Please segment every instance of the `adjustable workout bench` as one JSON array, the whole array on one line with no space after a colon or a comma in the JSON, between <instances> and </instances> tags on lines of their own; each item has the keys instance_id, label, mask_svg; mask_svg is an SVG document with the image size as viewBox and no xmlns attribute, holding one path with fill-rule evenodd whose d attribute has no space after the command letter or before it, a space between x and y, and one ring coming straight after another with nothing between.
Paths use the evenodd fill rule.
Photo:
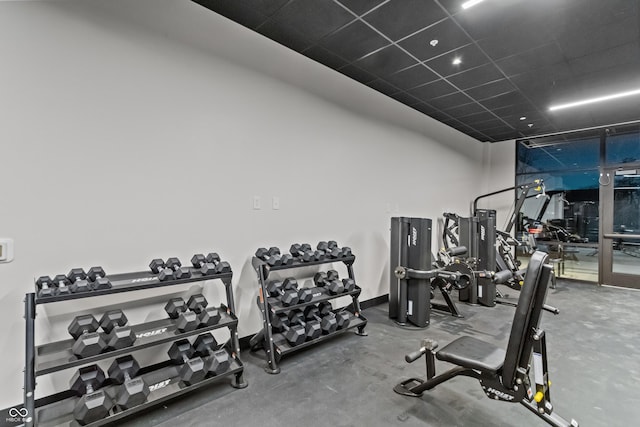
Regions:
<instances>
[{"instance_id":1,"label":"adjustable workout bench","mask_svg":"<svg viewBox=\"0 0 640 427\"><path fill-rule=\"evenodd\" d=\"M394 391L405 396L420 397L425 390L429 390L450 379L460 375L478 379L486 395L492 399L521 404L552 426L561 427L577 427L578 423L573 419L569 422L554 413L550 399L549 382L547 365L545 331L539 328L540 319L552 270L551 266L546 264L548 254L539 251L532 254L525 277L525 282L519 298L506 351L491 344L469 336L458 338L437 352L438 343L428 339L422 340L421 349L404 357L409 364L426 354L427 380L414 378L403 381L394 387ZM440 375L435 376L435 358L458 366ZM533 352L534 392L529 378L531 353Z\"/></svg>"}]
</instances>

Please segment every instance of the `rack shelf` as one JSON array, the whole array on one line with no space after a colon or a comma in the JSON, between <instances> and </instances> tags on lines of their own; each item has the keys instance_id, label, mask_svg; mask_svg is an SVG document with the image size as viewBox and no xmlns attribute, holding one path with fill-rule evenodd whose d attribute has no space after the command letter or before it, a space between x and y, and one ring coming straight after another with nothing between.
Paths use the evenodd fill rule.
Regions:
<instances>
[{"instance_id":1,"label":"rack shelf","mask_svg":"<svg viewBox=\"0 0 640 427\"><path fill-rule=\"evenodd\" d=\"M145 403L126 410L112 409L109 416L96 422L86 425L96 427L114 422L176 397L220 381L235 375L234 383L238 381L238 376L242 376L244 366L239 359L230 357L231 364L229 369L223 374L215 376L209 376L196 384L186 385L181 382L179 374L180 365L169 365L165 363L143 370L147 371L137 376L144 379L145 383L152 389ZM61 394L59 400L37 408L38 426L44 427L63 426L76 427L80 424L73 417L73 410L79 398L69 391ZM115 385L106 385L100 389L113 399L121 386Z\"/></svg>"},{"instance_id":2,"label":"rack shelf","mask_svg":"<svg viewBox=\"0 0 640 427\"><path fill-rule=\"evenodd\" d=\"M232 272L204 276L198 269L189 267L192 276L186 279L161 281L149 271L111 275L107 276L113 286L108 289L37 298L36 293L27 293L25 299L25 319L26 325L24 407L29 415L25 423L25 427L63 425L76 427L80 425L73 418L73 408L78 399L67 391L60 392L35 400L36 377L71 368L92 364L104 359L112 358L221 328L229 328L230 336L225 348L231 356L232 363L230 369L222 375L211 377L189 387L181 383L178 376L178 367L166 363L143 369L140 373L148 385L154 386L147 402L130 409L115 413L104 419L89 425L96 426L113 422L157 404L233 375L232 387L243 388L248 386L244 379L244 367L239 358L240 350L232 285ZM218 278L225 286L226 304L220 304L221 319L217 324L186 332L179 331L174 320L167 318L130 326L138 337L132 346L85 358L78 358L72 352L73 338L35 346L35 321L37 305L91 297L98 297L110 294L201 282L208 285ZM107 384L102 388L115 394L117 387Z\"/></svg>"},{"instance_id":3,"label":"rack shelf","mask_svg":"<svg viewBox=\"0 0 640 427\"><path fill-rule=\"evenodd\" d=\"M138 337L132 346L99 354L91 357L79 358L73 354L71 348L75 341L71 339L46 344L36 347L36 360L35 375L39 376L74 367L93 363L102 359L111 358L161 344L167 343L224 327L236 326L238 321L235 315L227 312L225 306L225 311L221 311L221 321L215 325L209 326L186 332L180 332L172 319L162 319L133 326L132 329L136 335L150 332L150 335Z\"/></svg>"},{"instance_id":4,"label":"rack shelf","mask_svg":"<svg viewBox=\"0 0 640 427\"><path fill-rule=\"evenodd\" d=\"M263 320L263 327L252 340L252 348L257 347L260 343L266 354L267 364L265 371L272 374L280 373L279 362L281 357L287 354L327 340L354 328L358 329L357 334L363 336L367 335L364 331L367 321L362 315L358 298L362 289L356 285L353 291L332 295L328 294L326 290L319 288L314 288L314 295L311 301L285 307L277 297L269 297L265 287L271 271L282 271L326 264L342 263L346 266L349 278L355 281L353 266L356 256L352 255L347 257L337 258L329 258L317 261L303 262L296 260L290 265L269 266L265 261L256 257L252 258L252 264L257 274L260 287L257 299L257 304L261 311ZM287 342L283 335L272 331L271 320L271 314L287 313L306 306L339 298L344 296L350 296L353 300L348 310L351 314L349 327L345 328L294 347ZM341 308L333 312L341 311Z\"/></svg>"}]
</instances>

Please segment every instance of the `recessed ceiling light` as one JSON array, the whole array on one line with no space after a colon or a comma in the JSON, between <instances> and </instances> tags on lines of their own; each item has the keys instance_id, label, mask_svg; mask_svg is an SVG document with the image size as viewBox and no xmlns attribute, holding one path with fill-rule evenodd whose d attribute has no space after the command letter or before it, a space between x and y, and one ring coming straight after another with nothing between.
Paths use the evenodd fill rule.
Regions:
<instances>
[{"instance_id":1,"label":"recessed ceiling light","mask_svg":"<svg viewBox=\"0 0 640 427\"><path fill-rule=\"evenodd\" d=\"M440 42L436 39L432 39L434 40L431 40L429 44L433 47L434 47Z\"/></svg>"},{"instance_id":2,"label":"recessed ceiling light","mask_svg":"<svg viewBox=\"0 0 640 427\"><path fill-rule=\"evenodd\" d=\"M470 0L462 4L462 8L465 9L467 9L480 3L485 0Z\"/></svg>"},{"instance_id":3,"label":"recessed ceiling light","mask_svg":"<svg viewBox=\"0 0 640 427\"><path fill-rule=\"evenodd\" d=\"M534 127L533 126L533 123L529 123L528 126L530 128Z\"/></svg>"},{"instance_id":4,"label":"recessed ceiling light","mask_svg":"<svg viewBox=\"0 0 640 427\"><path fill-rule=\"evenodd\" d=\"M630 91L622 92L610 95L603 96L601 97L591 98L579 101L563 104L554 105L549 107L549 111L554 111L562 109L574 107L593 103L635 95L640 95L640 89L636 89Z\"/></svg>"},{"instance_id":5,"label":"recessed ceiling light","mask_svg":"<svg viewBox=\"0 0 640 427\"><path fill-rule=\"evenodd\" d=\"M457 57L453 59L452 63L453 65L457 65L461 64L462 61L461 58Z\"/></svg>"},{"instance_id":6,"label":"recessed ceiling light","mask_svg":"<svg viewBox=\"0 0 640 427\"><path fill-rule=\"evenodd\" d=\"M525 120L526 120L526 116L522 116L518 119L522 121Z\"/></svg>"}]
</instances>

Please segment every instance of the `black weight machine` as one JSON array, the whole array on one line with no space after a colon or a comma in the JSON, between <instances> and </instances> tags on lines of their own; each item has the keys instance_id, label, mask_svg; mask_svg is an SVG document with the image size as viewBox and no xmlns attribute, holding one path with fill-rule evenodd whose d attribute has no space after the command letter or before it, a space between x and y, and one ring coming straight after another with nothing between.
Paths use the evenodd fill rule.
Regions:
<instances>
[{"instance_id":1,"label":"black weight machine","mask_svg":"<svg viewBox=\"0 0 640 427\"><path fill-rule=\"evenodd\" d=\"M540 328L540 320L549 282L553 274L552 267L547 264L548 254L536 251L532 256L525 275L525 279L515 312L510 335L506 350L481 340L468 336L458 338L438 351L438 343L430 339L423 340L419 350L404 357L409 364L426 354L426 379L413 378L403 381L394 387L395 392L404 396L420 397L423 393L456 376L468 376L478 380L484 392L489 398L510 403L520 403L550 425L557 427L579 427L575 420L568 421L557 415L551 402L545 331ZM442 374L435 376L435 359L451 363L457 366ZM529 378L533 366L534 382Z\"/></svg>"}]
</instances>

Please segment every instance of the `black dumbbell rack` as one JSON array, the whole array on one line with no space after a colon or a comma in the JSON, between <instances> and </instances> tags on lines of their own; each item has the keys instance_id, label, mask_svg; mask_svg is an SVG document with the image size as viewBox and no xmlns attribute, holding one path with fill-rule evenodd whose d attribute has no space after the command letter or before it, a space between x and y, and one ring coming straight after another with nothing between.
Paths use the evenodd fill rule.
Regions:
<instances>
[{"instance_id":1,"label":"black dumbbell rack","mask_svg":"<svg viewBox=\"0 0 640 427\"><path fill-rule=\"evenodd\" d=\"M267 360L266 373L277 374L281 371L278 365L281 358L285 355L322 342L353 329L357 328L356 334L366 336L364 329L368 320L362 315L358 298L362 289L356 285L353 291L333 295L329 294L321 288L317 288L319 292L315 292L311 301L294 305L284 306L278 297L268 297L266 286L270 271L276 271L300 268L318 265L342 262L346 265L349 278L355 280L353 265L355 261L355 255L346 257L306 262L301 262L296 259L289 265L270 266L260 258L253 257L252 264L257 273L260 286L257 302L263 316L263 329L251 340L252 349L261 344L265 351ZM302 309L306 306L342 297L348 295L352 297L352 304L345 308L333 309L334 313L344 310L351 314L348 327L327 335L323 335L316 339L308 341L296 346L291 346L281 333L273 333L269 313L273 314L286 313L296 309Z\"/></svg>"},{"instance_id":2,"label":"black dumbbell rack","mask_svg":"<svg viewBox=\"0 0 640 427\"><path fill-rule=\"evenodd\" d=\"M25 426L79 426L73 417L73 409L79 397L72 391L68 390L35 399L36 377L75 367L92 364L105 359L110 359L139 350L174 341L225 327L230 330L230 340L222 346L230 355L231 366L224 374L208 377L197 383L188 386L181 382L178 373L180 367L166 362L143 368L139 374L152 389L145 403L126 410L113 409L108 417L88 425L97 426L113 422L199 388L232 376L231 386L242 389L247 386L243 373L244 367L239 357L240 351L234 300L232 288L232 272L203 276L198 269L190 268L192 275L186 279L161 281L151 272L138 272L107 276L113 287L106 289L38 298L36 293L27 293L25 300L26 339L25 348L24 407L27 411ZM131 326L137 338L132 346L80 359L71 350L74 340L70 339L35 346L35 319L37 305L137 290L197 282L212 283L214 279L220 279L225 286L227 303L220 308L221 319L217 324L185 332L179 331L173 319L162 319ZM119 386L111 385L108 380L101 389L113 398Z\"/></svg>"}]
</instances>

